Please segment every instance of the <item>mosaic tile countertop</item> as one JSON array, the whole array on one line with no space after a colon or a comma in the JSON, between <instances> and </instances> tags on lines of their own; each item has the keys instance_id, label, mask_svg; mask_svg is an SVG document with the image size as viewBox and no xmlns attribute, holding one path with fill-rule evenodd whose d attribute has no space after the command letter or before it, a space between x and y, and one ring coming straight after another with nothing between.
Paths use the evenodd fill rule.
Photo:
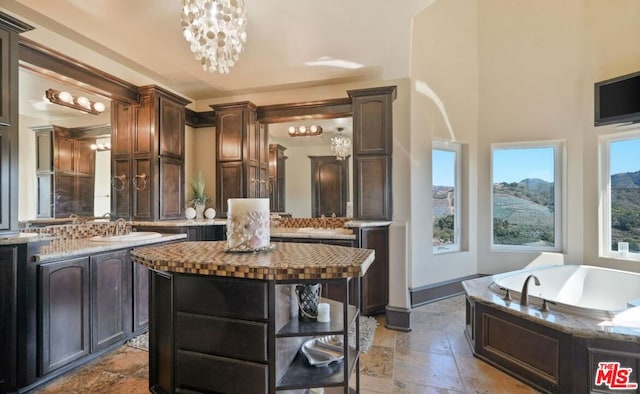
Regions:
<instances>
[{"instance_id":1,"label":"mosaic tile countertop","mask_svg":"<svg viewBox=\"0 0 640 394\"><path fill-rule=\"evenodd\" d=\"M137 248L130 253L133 261L159 271L268 280L287 280L332 279L363 276L375 258L375 250L352 248L321 244L291 243L274 243L274 250L251 253L226 253L227 241L216 242L184 242L176 244Z\"/></svg>"},{"instance_id":2,"label":"mosaic tile countertop","mask_svg":"<svg viewBox=\"0 0 640 394\"><path fill-rule=\"evenodd\" d=\"M41 253L34 256L36 261L42 262L57 259L98 253L138 246L153 244L161 242L174 241L186 239L187 234L162 234L159 238L133 240L114 242L100 242L92 241L88 238L74 239L62 239L52 240L50 244L42 246Z\"/></svg>"},{"instance_id":3,"label":"mosaic tile countertop","mask_svg":"<svg viewBox=\"0 0 640 394\"><path fill-rule=\"evenodd\" d=\"M462 285L469 297L476 302L487 304L511 314L555 329L564 332L587 337L597 337L629 341L640 342L640 329L629 327L611 326L605 321L588 318L555 311L542 312L539 305L521 306L518 301L506 301L500 296L492 291L489 287L494 280L493 276L487 276L476 279L463 281Z\"/></svg>"}]
</instances>

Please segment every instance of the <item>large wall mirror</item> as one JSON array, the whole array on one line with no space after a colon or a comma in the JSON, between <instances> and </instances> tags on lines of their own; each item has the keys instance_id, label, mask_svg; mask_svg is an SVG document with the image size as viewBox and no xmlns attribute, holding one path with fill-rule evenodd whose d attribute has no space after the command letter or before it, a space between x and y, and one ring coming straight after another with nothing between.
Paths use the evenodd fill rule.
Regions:
<instances>
[{"instance_id":1,"label":"large wall mirror","mask_svg":"<svg viewBox=\"0 0 640 394\"><path fill-rule=\"evenodd\" d=\"M287 216L298 217L320 217L321 215L343 217L352 216L353 176L351 148L345 158L338 157L332 147L332 138L340 135L352 141L352 117L341 117L333 119L308 119L283 123L272 123L268 125L270 152L270 191L276 190L276 195L272 194L272 210ZM303 126L308 128L313 125L321 127L323 132L319 135L304 135L292 136L288 129ZM278 173L282 175L281 179L272 176ZM274 206L274 198L281 203ZM284 169L276 168L284 163Z\"/></svg>"},{"instance_id":2,"label":"large wall mirror","mask_svg":"<svg viewBox=\"0 0 640 394\"><path fill-rule=\"evenodd\" d=\"M79 88L76 84L66 83L58 78L48 78L21 65L19 73L19 222L66 218L73 214L81 216L102 216L110 211L110 172L111 168L110 149L110 100ZM67 92L70 96L62 95L63 102L68 97L83 97L91 103L101 103L96 115L51 102L46 96L48 92ZM81 105L84 99L79 99Z\"/></svg>"}]
</instances>

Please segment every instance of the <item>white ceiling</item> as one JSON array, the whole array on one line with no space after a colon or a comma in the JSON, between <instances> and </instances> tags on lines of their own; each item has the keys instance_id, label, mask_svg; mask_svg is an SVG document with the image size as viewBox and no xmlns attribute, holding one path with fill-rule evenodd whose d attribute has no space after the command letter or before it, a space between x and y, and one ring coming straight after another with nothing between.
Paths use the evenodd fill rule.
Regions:
<instances>
[{"instance_id":1,"label":"white ceiling","mask_svg":"<svg viewBox=\"0 0 640 394\"><path fill-rule=\"evenodd\" d=\"M101 55L124 65L191 99L200 99L229 96L233 94L274 90L293 87L316 86L355 80L382 80L408 77L410 72L410 52L412 17L436 0L321 0L245 0L249 20L247 30L248 38L245 50L236 64L227 75L205 72L194 58L180 30L180 0L2 0L1 6L10 13L40 27L40 31L25 33L37 41L47 41L48 37L42 35L42 27L91 49ZM332 66L306 64L328 59L341 60L361 64L362 68L354 69ZM92 59L81 58L82 62L92 64ZM54 48L64 54L65 48Z\"/></svg>"}]
</instances>

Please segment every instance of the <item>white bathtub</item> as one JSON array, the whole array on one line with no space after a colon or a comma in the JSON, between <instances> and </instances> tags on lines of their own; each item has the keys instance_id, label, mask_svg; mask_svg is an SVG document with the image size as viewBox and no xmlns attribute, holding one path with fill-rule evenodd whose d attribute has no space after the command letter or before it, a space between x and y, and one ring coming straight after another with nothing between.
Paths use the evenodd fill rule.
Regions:
<instances>
[{"instance_id":1,"label":"white bathtub","mask_svg":"<svg viewBox=\"0 0 640 394\"><path fill-rule=\"evenodd\" d=\"M559 265L510 272L496 275L490 289L504 296L504 289L509 289L514 300L519 300L523 284L528 275L533 274L540 280L540 286L536 286L533 279L529 281L529 295L530 303L541 306L543 298L555 304L549 305L549 309L599 319L611 319L618 313L632 306L640 306L640 274L631 272L584 265Z\"/></svg>"}]
</instances>

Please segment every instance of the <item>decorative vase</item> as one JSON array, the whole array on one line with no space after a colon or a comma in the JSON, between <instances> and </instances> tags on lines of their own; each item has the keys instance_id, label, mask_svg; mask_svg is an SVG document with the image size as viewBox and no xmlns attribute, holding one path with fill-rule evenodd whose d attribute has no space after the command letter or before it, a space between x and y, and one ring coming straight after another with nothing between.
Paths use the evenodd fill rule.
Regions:
<instances>
[{"instance_id":1,"label":"decorative vase","mask_svg":"<svg viewBox=\"0 0 640 394\"><path fill-rule=\"evenodd\" d=\"M195 204L196 215L196 219L202 219L204 218L205 204Z\"/></svg>"}]
</instances>

